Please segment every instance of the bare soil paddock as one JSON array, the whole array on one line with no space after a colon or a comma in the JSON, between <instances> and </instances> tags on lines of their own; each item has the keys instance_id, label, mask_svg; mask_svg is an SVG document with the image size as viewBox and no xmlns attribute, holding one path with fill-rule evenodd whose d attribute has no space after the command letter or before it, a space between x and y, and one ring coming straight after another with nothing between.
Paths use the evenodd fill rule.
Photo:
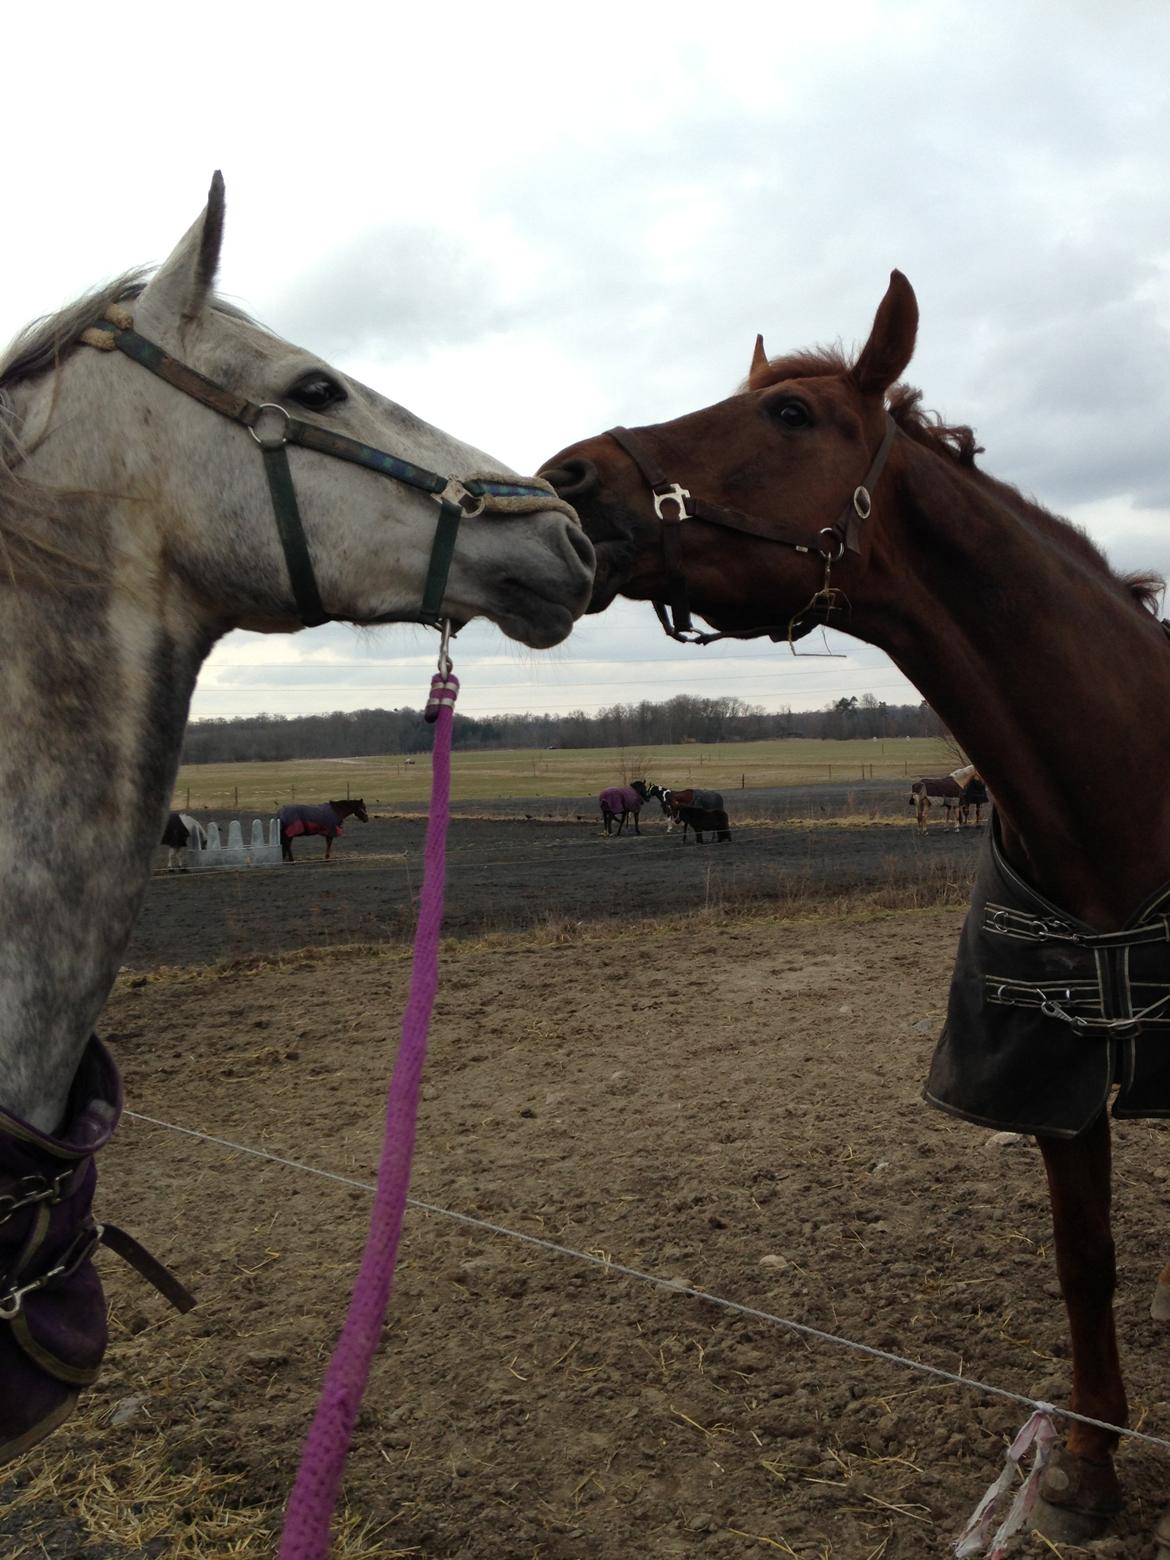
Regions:
<instances>
[{"instance_id":1,"label":"bare soil paddock","mask_svg":"<svg viewBox=\"0 0 1170 1560\"><path fill-rule=\"evenodd\" d=\"M1069 1387L1064 1325L1056 1294L1042 1168L1034 1146L988 1147L987 1133L932 1112L919 1098L962 915L957 909L881 910L882 886L938 859L969 872L971 841L895 827L741 828L732 847L685 848L661 833L604 842L589 824L469 821L454 828L449 899L456 928L517 927L448 941L425 1085L413 1195L391 1312L346 1478L347 1521L337 1560L411 1555L466 1560L786 1556L809 1560L910 1560L944 1555L1027 1413L1022 1407L801 1338L767 1323L443 1216L449 1209L1019 1392L1061 1401ZM367 1193L128 1117L104 1157L99 1202L197 1289L200 1306L182 1319L106 1257L113 1335L107 1368L83 1415L25 1461L9 1485L0 1554L58 1559L272 1555L282 1505L364 1238ZM373 1175L410 954L397 934L417 881L418 823L389 820L348 828L328 869L311 841L296 868L155 880L134 949L104 1019L133 1110L367 1182ZM1148 1294L1165 1255L1166 1127L1130 1124L1118 1132L1119 1321L1136 1424L1170 1434L1166 1335L1148 1319ZM1025 1539L1016 1554L1146 1558L1156 1511L1170 1493L1170 1460L1137 1442L1122 1453L1130 1501L1117 1536L1082 1551ZM761 884L832 875L877 887L847 915L790 914L751 899Z\"/></svg>"},{"instance_id":2,"label":"bare soil paddock","mask_svg":"<svg viewBox=\"0 0 1170 1560\"><path fill-rule=\"evenodd\" d=\"M503 928L620 919L636 934L638 921L717 905L811 900L861 887L899 889L918 883L935 896L968 882L982 832L931 827L924 835L908 825L904 788L880 784L729 794L734 840L729 844L682 844L681 833L668 834L656 803L643 810L640 835L604 836L593 799L457 805L449 837L446 928L459 937ZM297 840L293 867L156 876L125 962L134 969L217 960L254 954L412 936L425 830L425 810L410 815L373 812L368 825L350 819L326 864L322 839Z\"/></svg>"}]
</instances>

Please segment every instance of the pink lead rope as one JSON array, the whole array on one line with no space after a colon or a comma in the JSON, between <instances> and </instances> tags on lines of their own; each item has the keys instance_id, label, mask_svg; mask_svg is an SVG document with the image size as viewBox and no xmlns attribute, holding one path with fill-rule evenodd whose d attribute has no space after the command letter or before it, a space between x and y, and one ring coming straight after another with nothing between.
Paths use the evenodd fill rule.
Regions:
<instances>
[{"instance_id":1,"label":"pink lead rope","mask_svg":"<svg viewBox=\"0 0 1170 1560\"><path fill-rule=\"evenodd\" d=\"M444 903L446 837L449 815L450 757L453 708L459 685L446 653L447 635L444 631L439 671L433 678L425 718L435 722L431 804L425 843L424 868L410 984L400 1045L388 1091L384 1142L366 1245L344 1324L328 1368L286 1511L279 1560L327 1560L332 1516L348 1449L389 1300L410 1175L420 1085L426 1053L429 1022L438 981L438 947Z\"/></svg>"}]
</instances>

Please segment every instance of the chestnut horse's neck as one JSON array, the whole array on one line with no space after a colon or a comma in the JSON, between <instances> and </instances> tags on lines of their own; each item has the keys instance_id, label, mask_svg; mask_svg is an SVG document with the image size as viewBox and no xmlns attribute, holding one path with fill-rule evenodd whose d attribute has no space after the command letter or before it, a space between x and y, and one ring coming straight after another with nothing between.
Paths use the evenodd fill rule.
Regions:
<instances>
[{"instance_id":1,"label":"chestnut horse's neck","mask_svg":"<svg viewBox=\"0 0 1170 1560\"><path fill-rule=\"evenodd\" d=\"M1085 538L1070 525L1028 503L1015 491L909 438L898 439L866 564L844 586L854 605L850 631L886 650L961 742L997 800L1008 851L1035 886L1063 907L1095 923L1115 926L1170 877L1170 718L1170 645L1155 617L1142 609ZM1144 797L1142 808L1108 804L1120 794L1119 770Z\"/></svg>"}]
</instances>

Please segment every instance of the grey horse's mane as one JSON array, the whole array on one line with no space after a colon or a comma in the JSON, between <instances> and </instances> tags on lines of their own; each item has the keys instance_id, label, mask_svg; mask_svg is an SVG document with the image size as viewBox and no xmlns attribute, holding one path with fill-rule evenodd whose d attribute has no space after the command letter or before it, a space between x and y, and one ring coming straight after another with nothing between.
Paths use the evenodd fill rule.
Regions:
<instances>
[{"instance_id":1,"label":"grey horse's mane","mask_svg":"<svg viewBox=\"0 0 1170 1560\"><path fill-rule=\"evenodd\" d=\"M99 322L109 305L137 300L145 288L147 275L146 268L136 268L102 287L91 290L58 312L33 321L21 331L0 360L0 405L10 414L10 405L6 393L15 386L54 369L68 353L86 328Z\"/></svg>"},{"instance_id":2,"label":"grey horse's mane","mask_svg":"<svg viewBox=\"0 0 1170 1560\"><path fill-rule=\"evenodd\" d=\"M140 266L87 293L54 314L32 321L14 340L0 359L0 574L15 583L31 578L61 583L63 574L75 583L94 579L96 560L84 557L85 547L76 522L76 503L96 495L47 488L23 479L20 470L28 454L12 391L55 370L77 347L83 331L100 321L109 306L133 302L144 292L151 269ZM239 308L215 297L212 308L255 326L257 322Z\"/></svg>"}]
</instances>

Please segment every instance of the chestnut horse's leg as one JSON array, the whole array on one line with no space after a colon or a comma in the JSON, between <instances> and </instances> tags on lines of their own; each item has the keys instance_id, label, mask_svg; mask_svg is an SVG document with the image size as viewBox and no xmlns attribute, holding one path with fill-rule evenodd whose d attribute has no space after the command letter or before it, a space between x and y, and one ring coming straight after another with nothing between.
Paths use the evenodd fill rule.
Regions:
<instances>
[{"instance_id":1,"label":"chestnut horse's leg","mask_svg":"<svg viewBox=\"0 0 1170 1560\"><path fill-rule=\"evenodd\" d=\"M1151 1316L1158 1321L1170 1321L1170 1262L1167 1263L1159 1275L1151 1303Z\"/></svg>"},{"instance_id":2,"label":"chestnut horse's leg","mask_svg":"<svg viewBox=\"0 0 1170 1560\"><path fill-rule=\"evenodd\" d=\"M1104 1110L1090 1128L1074 1139L1040 1138L1051 1198L1056 1265L1070 1325L1073 1377L1070 1407L1077 1413L1124 1426L1128 1410L1118 1357L1112 1303L1116 1281L1115 1249L1110 1224L1111 1186L1110 1127ZM1041 1503L1036 1525L1048 1538L1074 1543L1101 1532L1121 1505L1121 1494L1112 1459L1118 1436L1074 1421L1041 1479Z\"/></svg>"}]
</instances>

